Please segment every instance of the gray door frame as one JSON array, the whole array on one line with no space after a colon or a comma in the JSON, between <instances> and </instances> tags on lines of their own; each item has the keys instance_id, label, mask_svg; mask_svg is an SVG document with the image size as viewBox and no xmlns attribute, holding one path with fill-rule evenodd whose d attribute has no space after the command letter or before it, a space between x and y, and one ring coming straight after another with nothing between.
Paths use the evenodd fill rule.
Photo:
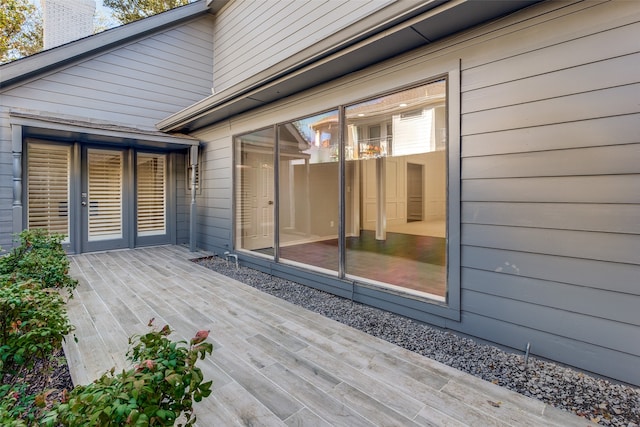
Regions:
<instances>
[{"instance_id":1,"label":"gray door frame","mask_svg":"<svg viewBox=\"0 0 640 427\"><path fill-rule=\"evenodd\" d=\"M80 223L80 239L79 239L80 252L89 252L128 248L133 247L131 240L133 207L134 203L133 197L134 189L132 156L133 158L133 149L129 148L124 148L93 145L86 145L82 147L80 167L81 173L80 172L81 181L79 186L80 190L80 203L72 207L75 212L79 212ZM93 149L118 152L122 153L123 160L122 181L122 197L121 201L122 213L122 237L117 239L89 241L89 226L90 204L93 202L87 198L89 176L88 165L88 151Z\"/></svg>"}]
</instances>

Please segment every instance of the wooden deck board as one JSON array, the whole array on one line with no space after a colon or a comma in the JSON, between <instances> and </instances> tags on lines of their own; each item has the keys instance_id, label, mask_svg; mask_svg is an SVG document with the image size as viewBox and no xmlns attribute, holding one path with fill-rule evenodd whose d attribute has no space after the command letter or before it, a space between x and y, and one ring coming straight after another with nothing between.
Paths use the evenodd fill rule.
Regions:
<instances>
[{"instance_id":1,"label":"wooden deck board","mask_svg":"<svg viewBox=\"0 0 640 427\"><path fill-rule=\"evenodd\" d=\"M312 426L439 425L543 425L584 426L588 421L486 382L321 316L194 264L188 259L208 255L202 252L192 253L180 246L163 246L72 256L72 274L80 283L67 307L79 341L67 339L64 346L75 384L88 383L115 365L124 367L128 335L146 333L148 320L155 317L155 326L171 325L176 339L189 339L199 329L210 329L215 352L200 364L206 378L214 380L212 396L195 405L199 427L214 425ZM502 402L497 408L487 401Z\"/></svg>"}]
</instances>

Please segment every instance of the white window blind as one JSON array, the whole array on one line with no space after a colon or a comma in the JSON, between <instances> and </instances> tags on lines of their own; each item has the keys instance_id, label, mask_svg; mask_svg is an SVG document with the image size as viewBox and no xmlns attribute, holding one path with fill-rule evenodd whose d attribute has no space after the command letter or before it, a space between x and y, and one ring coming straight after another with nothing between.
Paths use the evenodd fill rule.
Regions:
<instances>
[{"instance_id":1,"label":"white window blind","mask_svg":"<svg viewBox=\"0 0 640 427\"><path fill-rule=\"evenodd\" d=\"M28 176L27 180L28 194L28 229L40 228L69 236L69 195L70 163L70 146L63 146L35 143L28 143Z\"/></svg>"},{"instance_id":2,"label":"white window blind","mask_svg":"<svg viewBox=\"0 0 640 427\"><path fill-rule=\"evenodd\" d=\"M166 160L166 156L161 154L137 153L137 232L139 236L161 235L166 233L166 182L165 178Z\"/></svg>"},{"instance_id":3,"label":"white window blind","mask_svg":"<svg viewBox=\"0 0 640 427\"><path fill-rule=\"evenodd\" d=\"M88 153L88 189L89 215L88 240L92 241L122 238L122 217L123 165L123 154L119 151L98 150L90 149Z\"/></svg>"}]
</instances>

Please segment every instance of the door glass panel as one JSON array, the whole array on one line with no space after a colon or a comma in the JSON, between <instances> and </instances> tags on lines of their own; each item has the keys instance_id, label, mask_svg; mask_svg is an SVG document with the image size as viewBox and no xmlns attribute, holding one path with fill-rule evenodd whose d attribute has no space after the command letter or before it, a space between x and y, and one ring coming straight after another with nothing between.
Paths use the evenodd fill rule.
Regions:
<instances>
[{"instance_id":1,"label":"door glass panel","mask_svg":"<svg viewBox=\"0 0 640 427\"><path fill-rule=\"evenodd\" d=\"M339 129L338 110L280 125L278 131L279 157L279 258L334 271L338 271L339 171L338 155L339 151Z\"/></svg>"},{"instance_id":2,"label":"door glass panel","mask_svg":"<svg viewBox=\"0 0 640 427\"><path fill-rule=\"evenodd\" d=\"M347 107L345 111L346 118L345 141L346 148L345 193L346 273L380 283L384 286L398 287L410 292L426 293L444 299L446 290L446 80L442 80Z\"/></svg>"},{"instance_id":3,"label":"door glass panel","mask_svg":"<svg viewBox=\"0 0 640 427\"><path fill-rule=\"evenodd\" d=\"M235 169L236 177L236 248L249 250L268 255L274 256L274 211L275 207L274 176L274 157L275 137L273 127L241 136L236 139Z\"/></svg>"},{"instance_id":4,"label":"door glass panel","mask_svg":"<svg viewBox=\"0 0 640 427\"><path fill-rule=\"evenodd\" d=\"M137 232L139 236L164 235L166 232L166 189L165 181L166 169L166 155L160 154L138 153L137 158Z\"/></svg>"},{"instance_id":5,"label":"door glass panel","mask_svg":"<svg viewBox=\"0 0 640 427\"><path fill-rule=\"evenodd\" d=\"M87 154L88 160L88 240L93 241L113 239L123 238L122 228L123 164L123 153L119 151L89 149Z\"/></svg>"},{"instance_id":6,"label":"door glass panel","mask_svg":"<svg viewBox=\"0 0 640 427\"><path fill-rule=\"evenodd\" d=\"M28 176L27 183L28 199L27 203L28 229L41 228L53 233L58 233L66 235L65 243L69 241L69 209L70 159L71 147L67 146L33 143L28 143Z\"/></svg>"}]
</instances>

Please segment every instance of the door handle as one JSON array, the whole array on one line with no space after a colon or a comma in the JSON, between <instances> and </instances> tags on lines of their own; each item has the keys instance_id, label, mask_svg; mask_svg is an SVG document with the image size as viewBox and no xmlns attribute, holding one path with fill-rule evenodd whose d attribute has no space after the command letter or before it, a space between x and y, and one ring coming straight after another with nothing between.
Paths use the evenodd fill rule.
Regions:
<instances>
[{"instance_id":1,"label":"door handle","mask_svg":"<svg viewBox=\"0 0 640 427\"><path fill-rule=\"evenodd\" d=\"M268 205L272 205L275 203L272 201L268 201Z\"/></svg>"},{"instance_id":2,"label":"door handle","mask_svg":"<svg viewBox=\"0 0 640 427\"><path fill-rule=\"evenodd\" d=\"M87 202L86 201L82 201L81 204L83 207L86 206L87 206Z\"/></svg>"}]
</instances>

